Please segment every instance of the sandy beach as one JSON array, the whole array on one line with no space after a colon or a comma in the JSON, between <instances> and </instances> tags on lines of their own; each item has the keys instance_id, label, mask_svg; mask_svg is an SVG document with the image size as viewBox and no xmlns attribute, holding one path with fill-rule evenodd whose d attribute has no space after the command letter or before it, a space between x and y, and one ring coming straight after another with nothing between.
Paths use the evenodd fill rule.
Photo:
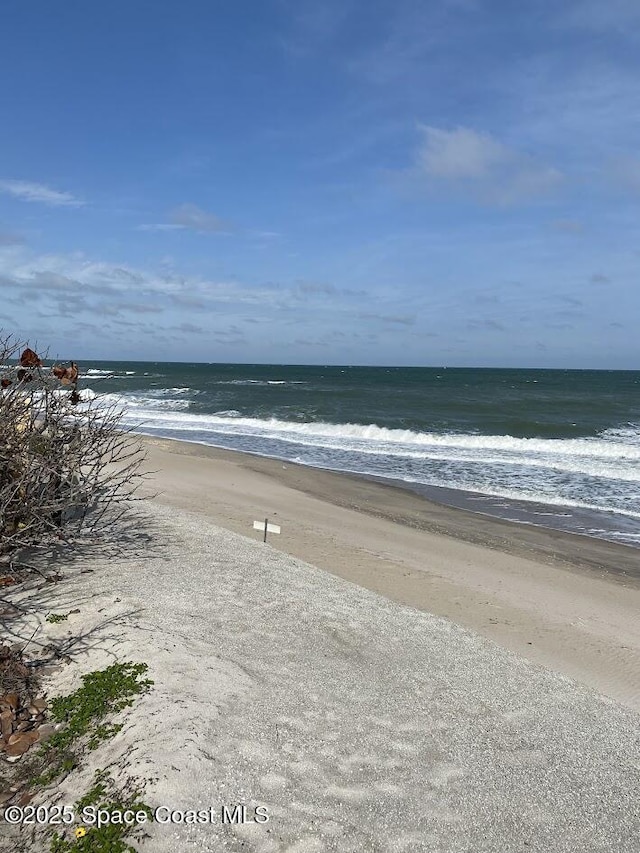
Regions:
<instances>
[{"instance_id":1,"label":"sandy beach","mask_svg":"<svg viewBox=\"0 0 640 853\"><path fill-rule=\"evenodd\" d=\"M223 529L197 514L151 502L140 508L135 531L119 555L80 554L65 569L65 582L46 589L49 610L72 613L63 624L42 624L42 599L25 588L14 598L22 613L14 628L25 633L41 623L36 645L52 642L65 648L72 660L54 676L51 688L57 695L77 688L81 674L120 661L146 661L154 688L118 717L125 728L83 758L82 765L44 799L71 805L90 787L96 767L147 781L144 799L162 819L146 827L150 836L138 849L162 853L222 850L244 853L561 853L629 853L636 848L640 812L637 768L640 764L639 715L592 690L534 664L448 621L392 601L266 545ZM246 807L247 823L223 822L222 808ZM187 824L179 815L196 810L212 816L203 823ZM258 807L270 818L266 824L254 821Z\"/></svg>"},{"instance_id":2,"label":"sandy beach","mask_svg":"<svg viewBox=\"0 0 640 853\"><path fill-rule=\"evenodd\" d=\"M145 802L161 812L138 849L162 853L221 850L259 853L629 853L637 848L640 805L638 581L628 549L541 530L530 530L430 504L409 493L349 477L191 445L147 440L149 468L157 472L144 488L155 496L135 505L121 539L103 553L82 549L62 567L63 582L46 586L34 581L7 593L15 615L6 625L10 642L31 636L32 654L55 645L67 661L44 685L50 696L75 691L83 674L119 661L147 662L154 687L116 718L125 725L118 735L84 756L80 767L33 803L74 804L91 785L95 769L106 768L117 779L145 779ZM266 516L282 528L265 546L251 523ZM246 808L246 822L223 821L223 809ZM0 849L15 849L15 835L0 826ZM210 815L203 823L188 824L179 816L195 810ZM60 624L45 622L45 612L69 614ZM29 849L47 851L50 843L40 834Z\"/></svg>"},{"instance_id":3,"label":"sandy beach","mask_svg":"<svg viewBox=\"0 0 640 853\"><path fill-rule=\"evenodd\" d=\"M446 618L528 659L589 686L635 710L640 710L640 556L639 550L587 537L516 524L435 504L405 490L346 475L188 443L146 438L148 469L155 472L145 490L160 504L192 511L229 530L261 540L260 533L252 530L252 521L268 517L283 529L280 535L269 538L272 547L400 603Z\"/></svg>"}]
</instances>

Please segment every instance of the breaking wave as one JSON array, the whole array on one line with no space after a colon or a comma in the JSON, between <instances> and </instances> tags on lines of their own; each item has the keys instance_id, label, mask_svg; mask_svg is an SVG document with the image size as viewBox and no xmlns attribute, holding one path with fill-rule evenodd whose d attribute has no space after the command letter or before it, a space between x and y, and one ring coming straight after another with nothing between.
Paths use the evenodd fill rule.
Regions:
<instances>
[{"instance_id":1,"label":"breaking wave","mask_svg":"<svg viewBox=\"0 0 640 853\"><path fill-rule=\"evenodd\" d=\"M198 392L188 387L174 387L104 396L105 401L124 404L127 424L145 433L256 453L314 466L388 478L414 484L449 487L458 490L559 507L576 507L640 518L640 425L634 424L606 430L595 436L578 438L524 438L507 435L485 435L473 432L423 432L407 429L393 429L372 424L291 421L274 417L246 417L233 407L210 413L197 411Z\"/></svg>"}]
</instances>

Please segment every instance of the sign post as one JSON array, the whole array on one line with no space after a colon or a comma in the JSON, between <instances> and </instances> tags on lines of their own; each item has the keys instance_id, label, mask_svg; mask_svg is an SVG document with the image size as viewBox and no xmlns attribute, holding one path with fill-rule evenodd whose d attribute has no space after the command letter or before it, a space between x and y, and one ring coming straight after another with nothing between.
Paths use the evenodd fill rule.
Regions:
<instances>
[{"instance_id":1,"label":"sign post","mask_svg":"<svg viewBox=\"0 0 640 853\"><path fill-rule=\"evenodd\" d=\"M281 529L279 525L271 524L269 523L268 518L264 518L264 522L258 521L253 521L253 528L259 530L263 530L263 542L266 543L267 539L267 533L281 534Z\"/></svg>"}]
</instances>

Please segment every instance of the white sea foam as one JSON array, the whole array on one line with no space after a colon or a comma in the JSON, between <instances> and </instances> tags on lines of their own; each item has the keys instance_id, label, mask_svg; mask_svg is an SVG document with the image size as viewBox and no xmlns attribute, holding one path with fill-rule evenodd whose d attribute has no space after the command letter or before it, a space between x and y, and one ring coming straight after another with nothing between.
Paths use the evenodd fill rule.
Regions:
<instances>
[{"instance_id":1,"label":"white sea foam","mask_svg":"<svg viewBox=\"0 0 640 853\"><path fill-rule=\"evenodd\" d=\"M141 405L144 405L145 397L153 398L162 397L169 397L173 395L181 395L189 393L199 393L197 392L192 392L192 388L180 386L181 387L161 388L147 390L136 399L143 401ZM126 399L129 400L129 396L127 395Z\"/></svg>"},{"instance_id":2,"label":"white sea foam","mask_svg":"<svg viewBox=\"0 0 640 853\"><path fill-rule=\"evenodd\" d=\"M124 371L121 373L111 370L105 370L94 368L90 368L83 372L85 376L89 376L93 378L116 378L121 379L127 377L131 377L136 375L136 371Z\"/></svg>"},{"instance_id":3,"label":"white sea foam","mask_svg":"<svg viewBox=\"0 0 640 853\"><path fill-rule=\"evenodd\" d=\"M308 465L393 478L409 483L442 486L489 495L497 498L539 502L549 505L615 512L632 517L640 517L640 503L636 484L640 482L640 426L632 424L593 437L560 439L520 438L508 435L493 435L422 432L351 423L302 422L246 417L234 409L225 409L212 414L189 412L188 388L160 388L133 394L105 395L125 404L131 424L153 434L173 435L202 443L246 450L268 456L301 461Z\"/></svg>"},{"instance_id":4,"label":"white sea foam","mask_svg":"<svg viewBox=\"0 0 640 853\"><path fill-rule=\"evenodd\" d=\"M137 422L143 419L148 422L162 418L162 410L186 410L189 406L189 400L183 399L173 399L169 397L169 392L174 394L190 389L166 389L148 390L141 394L117 394L97 392L90 388L81 389L81 398L86 401L97 400L104 406L119 406L130 416L134 416ZM174 418L178 416L173 414Z\"/></svg>"},{"instance_id":5,"label":"white sea foam","mask_svg":"<svg viewBox=\"0 0 640 853\"><path fill-rule=\"evenodd\" d=\"M450 450L460 454L476 457L479 452L493 451L501 454L499 460L526 459L536 464L536 458L601 460L607 463L617 462L640 463L640 441L635 445L618 437L605 434L599 437L574 439L539 439L519 438L506 435L452 434L426 433L350 423L340 424L321 422L291 422L273 418L265 419L239 417L234 414L231 422L227 411L214 414L185 414L173 427L181 429L196 429L231 430L248 435L263 435L314 444L323 443L338 449L355 449L366 452L384 454L400 452L404 455L412 451L415 458L430 458L431 453ZM127 405L143 408L153 400L143 397L126 396ZM163 389L156 392L145 392L146 397L179 393L182 389Z\"/></svg>"}]
</instances>

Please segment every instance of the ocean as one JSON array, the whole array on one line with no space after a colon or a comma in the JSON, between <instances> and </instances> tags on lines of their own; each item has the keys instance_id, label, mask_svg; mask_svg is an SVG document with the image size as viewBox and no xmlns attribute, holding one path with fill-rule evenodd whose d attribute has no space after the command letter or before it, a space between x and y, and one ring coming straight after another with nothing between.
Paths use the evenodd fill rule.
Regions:
<instances>
[{"instance_id":1,"label":"ocean","mask_svg":"<svg viewBox=\"0 0 640 853\"><path fill-rule=\"evenodd\" d=\"M391 482L440 502L515 521L580 533L640 547L640 371L425 368L383 367L94 362L81 364L84 397L100 394L124 407L124 423L138 432L267 456L311 466L342 471Z\"/></svg>"}]
</instances>

